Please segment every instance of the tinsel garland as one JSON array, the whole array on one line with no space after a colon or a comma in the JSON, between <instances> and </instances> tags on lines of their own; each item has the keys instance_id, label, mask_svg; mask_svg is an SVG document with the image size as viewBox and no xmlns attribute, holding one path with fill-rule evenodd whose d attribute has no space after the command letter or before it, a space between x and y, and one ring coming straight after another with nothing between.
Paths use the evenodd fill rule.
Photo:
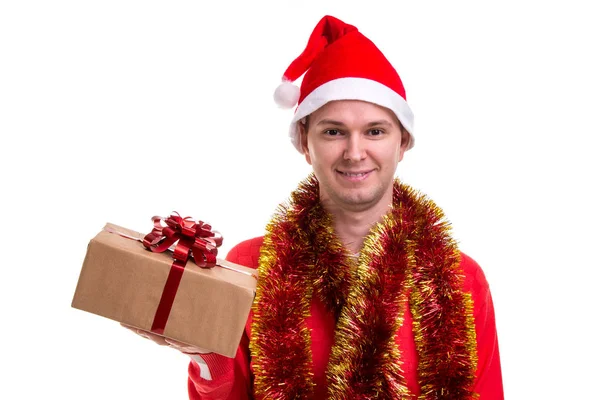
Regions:
<instances>
[{"instance_id":1,"label":"tinsel garland","mask_svg":"<svg viewBox=\"0 0 600 400\"><path fill-rule=\"evenodd\" d=\"M403 319L403 309L409 304L413 320L413 330L418 356L418 379L421 391L419 399L476 399L472 386L477 363L476 344L471 295L463 291L463 276L459 267L460 255L449 233L449 226L437 205L395 180L392 210L369 232L357 262L352 259L335 235L330 215L320 206L317 179L312 175L292 193L290 204L282 205L267 227L259 263L259 281L253 311L251 349L255 377L254 390L257 398L274 399L312 399L314 390L310 333L304 322L310 314L311 299L315 294L336 317L335 342L331 350L327 371L329 399L411 399L402 371L401 355L395 340Z\"/></svg>"}]
</instances>

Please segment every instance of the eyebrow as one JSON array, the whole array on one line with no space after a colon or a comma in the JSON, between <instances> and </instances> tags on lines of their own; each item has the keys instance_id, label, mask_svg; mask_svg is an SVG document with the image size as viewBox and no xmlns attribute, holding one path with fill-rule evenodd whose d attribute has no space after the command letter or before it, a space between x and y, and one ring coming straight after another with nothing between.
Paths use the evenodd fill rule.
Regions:
<instances>
[{"instance_id":1,"label":"eyebrow","mask_svg":"<svg viewBox=\"0 0 600 400\"><path fill-rule=\"evenodd\" d=\"M322 119L324 120L320 120L316 125L329 125L340 126L344 126L344 124L342 122L334 120L328 119Z\"/></svg>"},{"instance_id":2,"label":"eyebrow","mask_svg":"<svg viewBox=\"0 0 600 400\"><path fill-rule=\"evenodd\" d=\"M376 120L378 121L369 122L371 123L367 124L368 127L379 126L393 126L391 125L393 124L386 120Z\"/></svg>"},{"instance_id":3,"label":"eyebrow","mask_svg":"<svg viewBox=\"0 0 600 400\"><path fill-rule=\"evenodd\" d=\"M326 125L341 126L345 126L345 124L339 121L330 119L324 119L319 121L316 125ZM377 120L371 122L367 124L367 127L380 126L392 126L392 125L389 121L385 120Z\"/></svg>"}]
</instances>

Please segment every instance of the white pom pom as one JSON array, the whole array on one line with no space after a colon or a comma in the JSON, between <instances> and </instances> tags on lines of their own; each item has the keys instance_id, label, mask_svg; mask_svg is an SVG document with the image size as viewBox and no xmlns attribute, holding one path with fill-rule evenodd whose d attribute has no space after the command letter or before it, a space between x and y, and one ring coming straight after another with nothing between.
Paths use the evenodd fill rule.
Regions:
<instances>
[{"instance_id":1,"label":"white pom pom","mask_svg":"<svg viewBox=\"0 0 600 400\"><path fill-rule=\"evenodd\" d=\"M274 93L274 98L275 102L279 107L288 109L294 107L297 103L299 99L300 95L300 91L299 87L288 81L283 81L276 89Z\"/></svg>"}]
</instances>

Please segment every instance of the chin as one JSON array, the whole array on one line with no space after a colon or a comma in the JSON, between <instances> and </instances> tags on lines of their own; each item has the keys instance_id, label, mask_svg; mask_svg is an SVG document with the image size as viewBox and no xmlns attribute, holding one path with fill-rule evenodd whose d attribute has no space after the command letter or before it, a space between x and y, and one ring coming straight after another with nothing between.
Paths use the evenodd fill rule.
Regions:
<instances>
[{"instance_id":1,"label":"chin","mask_svg":"<svg viewBox=\"0 0 600 400\"><path fill-rule=\"evenodd\" d=\"M360 193L341 193L340 196L337 196L340 201L348 206L351 206L355 208L368 208L379 202L383 197L381 193L376 193L362 192Z\"/></svg>"},{"instance_id":2,"label":"chin","mask_svg":"<svg viewBox=\"0 0 600 400\"><path fill-rule=\"evenodd\" d=\"M378 204L384 197L386 193L386 188L373 182L365 183L351 187L345 187L333 179L321 181L321 190L324 190L325 198L321 198L327 203L332 203L331 205L337 205L341 207L358 211L364 211Z\"/></svg>"}]
</instances>

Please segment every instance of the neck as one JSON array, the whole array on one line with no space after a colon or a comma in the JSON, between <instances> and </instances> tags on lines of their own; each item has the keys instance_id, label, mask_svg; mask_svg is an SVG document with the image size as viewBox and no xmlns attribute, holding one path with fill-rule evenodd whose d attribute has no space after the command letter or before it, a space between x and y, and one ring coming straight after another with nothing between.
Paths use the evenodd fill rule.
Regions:
<instances>
[{"instance_id":1,"label":"neck","mask_svg":"<svg viewBox=\"0 0 600 400\"><path fill-rule=\"evenodd\" d=\"M361 251L365 239L374 225L382 220L383 216L387 214L392 203L392 198L391 194L380 201L375 205L367 209L358 211L344 208L323 199L321 201L324 208L332 215L333 221L333 227L336 234L345 248L353 255Z\"/></svg>"}]
</instances>

